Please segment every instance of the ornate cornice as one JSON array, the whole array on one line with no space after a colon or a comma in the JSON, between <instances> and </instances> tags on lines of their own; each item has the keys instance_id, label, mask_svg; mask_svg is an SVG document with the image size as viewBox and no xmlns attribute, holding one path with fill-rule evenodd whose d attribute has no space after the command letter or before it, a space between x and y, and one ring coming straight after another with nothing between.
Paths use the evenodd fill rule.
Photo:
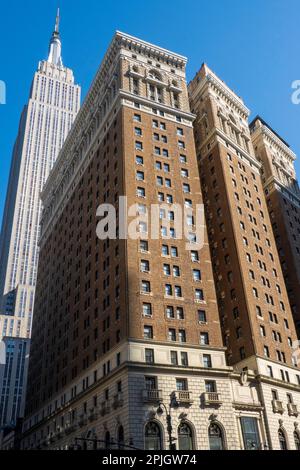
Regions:
<instances>
[{"instance_id":1,"label":"ornate cornice","mask_svg":"<svg viewBox=\"0 0 300 470\"><path fill-rule=\"evenodd\" d=\"M193 100L196 100L199 95L203 92L205 87L210 88L222 95L225 99L229 101L234 108L242 115L244 119L248 119L250 114L250 110L246 107L241 99L220 80L217 76L212 73L214 72L209 72L201 81L198 86L195 87L194 94L192 97Z\"/></svg>"},{"instance_id":2,"label":"ornate cornice","mask_svg":"<svg viewBox=\"0 0 300 470\"><path fill-rule=\"evenodd\" d=\"M286 145L266 126L262 124L261 125L261 126L254 129L252 133L253 137L253 141L254 140L260 135L261 135L266 138L267 142L273 146L279 151L283 153L288 159L292 164L296 159L296 154Z\"/></svg>"}]
</instances>

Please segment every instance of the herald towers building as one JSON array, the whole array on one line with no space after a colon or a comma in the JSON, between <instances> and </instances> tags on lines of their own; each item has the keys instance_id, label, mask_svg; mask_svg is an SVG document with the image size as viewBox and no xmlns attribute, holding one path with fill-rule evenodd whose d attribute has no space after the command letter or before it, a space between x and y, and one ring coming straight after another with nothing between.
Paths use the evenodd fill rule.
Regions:
<instances>
[{"instance_id":1,"label":"herald towers building","mask_svg":"<svg viewBox=\"0 0 300 470\"><path fill-rule=\"evenodd\" d=\"M300 377L291 353L296 334L260 178L260 167L252 147L245 104L205 65L186 91L186 57L117 31L102 62L79 114L42 193L43 207L40 258L33 330L26 415L23 431L23 449L68 449L80 446L159 449L262 449L299 448L298 413L300 389ZM98 207L108 203L118 210L121 196L127 197L128 207L136 206L134 221L137 237L123 239L119 236L102 240L97 237ZM187 251L186 242L176 231L174 204L194 208L203 202L206 206L208 232L203 219L204 245ZM150 224L144 219L153 204L160 204L160 238L150 238ZM189 241L194 242L195 219L188 215ZM115 233L120 234L122 228L117 217ZM201 184L196 155L200 163Z\"/></svg>"}]
</instances>

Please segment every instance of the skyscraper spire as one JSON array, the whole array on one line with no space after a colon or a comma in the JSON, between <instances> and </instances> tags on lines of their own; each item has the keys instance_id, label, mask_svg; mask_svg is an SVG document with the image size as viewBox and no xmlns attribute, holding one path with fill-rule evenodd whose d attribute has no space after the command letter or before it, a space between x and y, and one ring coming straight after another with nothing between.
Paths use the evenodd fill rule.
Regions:
<instances>
[{"instance_id":1,"label":"skyscraper spire","mask_svg":"<svg viewBox=\"0 0 300 470\"><path fill-rule=\"evenodd\" d=\"M49 62L59 67L62 67L63 65L61 54L61 43L59 31L60 17L60 11L58 7L56 18L55 27L55 28L52 34L50 42L49 51L48 62Z\"/></svg>"},{"instance_id":2,"label":"skyscraper spire","mask_svg":"<svg viewBox=\"0 0 300 470\"><path fill-rule=\"evenodd\" d=\"M57 11L56 20L55 28L55 32L59 34L59 30L60 18L60 11L58 7Z\"/></svg>"}]
</instances>

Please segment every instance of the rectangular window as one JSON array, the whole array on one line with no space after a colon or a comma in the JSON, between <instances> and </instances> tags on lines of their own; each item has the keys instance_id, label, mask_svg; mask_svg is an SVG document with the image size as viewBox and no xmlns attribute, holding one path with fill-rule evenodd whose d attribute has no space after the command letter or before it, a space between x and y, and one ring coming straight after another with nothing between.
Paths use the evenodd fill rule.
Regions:
<instances>
[{"instance_id":1,"label":"rectangular window","mask_svg":"<svg viewBox=\"0 0 300 470\"><path fill-rule=\"evenodd\" d=\"M143 303L143 315L147 317L151 317L152 315L152 305L149 303Z\"/></svg>"},{"instance_id":2,"label":"rectangular window","mask_svg":"<svg viewBox=\"0 0 300 470\"><path fill-rule=\"evenodd\" d=\"M144 328L144 339L153 339L153 330L152 326L145 325Z\"/></svg>"},{"instance_id":3,"label":"rectangular window","mask_svg":"<svg viewBox=\"0 0 300 470\"><path fill-rule=\"evenodd\" d=\"M258 429L257 420L256 418L248 417L241 417L240 419L243 437L244 445L245 450L259 450L260 448L260 438Z\"/></svg>"},{"instance_id":4,"label":"rectangular window","mask_svg":"<svg viewBox=\"0 0 300 470\"><path fill-rule=\"evenodd\" d=\"M203 367L206 368L212 368L212 364L211 355L207 354L204 354L203 357Z\"/></svg>"},{"instance_id":5,"label":"rectangular window","mask_svg":"<svg viewBox=\"0 0 300 470\"><path fill-rule=\"evenodd\" d=\"M145 349L145 359L146 363L151 364L155 363L154 362L154 350L152 349Z\"/></svg>"},{"instance_id":6,"label":"rectangular window","mask_svg":"<svg viewBox=\"0 0 300 470\"><path fill-rule=\"evenodd\" d=\"M177 351L172 351L170 352L171 360L171 364L174 365L178 365L178 358Z\"/></svg>"}]
</instances>

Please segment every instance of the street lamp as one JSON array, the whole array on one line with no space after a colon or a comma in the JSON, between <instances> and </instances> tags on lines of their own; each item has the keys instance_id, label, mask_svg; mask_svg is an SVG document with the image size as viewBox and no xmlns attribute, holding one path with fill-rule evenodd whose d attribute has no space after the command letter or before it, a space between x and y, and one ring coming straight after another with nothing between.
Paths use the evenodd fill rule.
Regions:
<instances>
[{"instance_id":1,"label":"street lamp","mask_svg":"<svg viewBox=\"0 0 300 470\"><path fill-rule=\"evenodd\" d=\"M171 410L172 406L176 407L179 405L178 404L175 397L171 399L168 409L167 406L161 401L159 402L159 406L157 410L158 415L159 414L163 414L164 409L165 410L166 416L167 428L169 444L169 450L176 450L176 444L173 442L177 439L172 437L172 432L173 428L172 427L172 423Z\"/></svg>"}]
</instances>

